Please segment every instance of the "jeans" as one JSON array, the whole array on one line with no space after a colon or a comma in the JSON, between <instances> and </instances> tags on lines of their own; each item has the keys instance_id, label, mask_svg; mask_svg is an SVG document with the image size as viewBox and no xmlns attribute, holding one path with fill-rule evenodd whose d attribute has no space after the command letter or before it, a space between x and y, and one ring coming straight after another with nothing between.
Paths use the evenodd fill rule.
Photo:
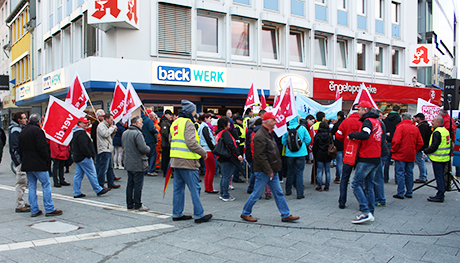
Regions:
<instances>
[{"instance_id":1,"label":"jeans","mask_svg":"<svg viewBox=\"0 0 460 263\"><path fill-rule=\"evenodd\" d=\"M112 154L109 152L103 152L97 155L99 155L100 166L98 171L97 169L98 180L100 187L104 187L106 176L107 178L108 187L112 187L114 184L114 178L113 165Z\"/></svg>"},{"instance_id":2,"label":"jeans","mask_svg":"<svg viewBox=\"0 0 460 263\"><path fill-rule=\"evenodd\" d=\"M408 196L412 196L412 192L414 181L413 175L414 163L412 162L404 162L396 160L395 161L395 175L396 181L398 185L397 191L397 195L402 197L405 193Z\"/></svg>"},{"instance_id":3,"label":"jeans","mask_svg":"<svg viewBox=\"0 0 460 263\"><path fill-rule=\"evenodd\" d=\"M288 166L288 170L285 189L287 194L290 194L291 192L292 187L293 183L293 179L295 178L295 185L297 193L297 196L300 197L304 195L303 180L303 174L305 166L305 157L287 157Z\"/></svg>"},{"instance_id":4,"label":"jeans","mask_svg":"<svg viewBox=\"0 0 460 263\"><path fill-rule=\"evenodd\" d=\"M53 179L54 185L60 185L60 184L65 182L64 173L64 166L67 160L53 159Z\"/></svg>"},{"instance_id":5,"label":"jeans","mask_svg":"<svg viewBox=\"0 0 460 263\"><path fill-rule=\"evenodd\" d=\"M148 155L147 156L149 159L149 168L147 172L153 174L155 171L156 158L157 156L156 143L152 142L154 143L148 143L149 148L150 146L150 151Z\"/></svg>"},{"instance_id":6,"label":"jeans","mask_svg":"<svg viewBox=\"0 0 460 263\"><path fill-rule=\"evenodd\" d=\"M204 180L205 190L206 191L210 192L214 190L213 186L213 182L214 176L216 172L216 168L214 156L212 152L210 151L208 151L206 160L204 161L206 169L205 174Z\"/></svg>"},{"instance_id":7,"label":"jeans","mask_svg":"<svg viewBox=\"0 0 460 263\"><path fill-rule=\"evenodd\" d=\"M259 200L267 184L270 188L273 194L277 207L281 214L281 218L286 218L291 214L281 188L278 174L275 172L272 180L270 180L270 177L266 174L262 172L255 172L255 183L254 190L249 197L245 204L243 208L242 214L246 216L251 215L254 204Z\"/></svg>"},{"instance_id":8,"label":"jeans","mask_svg":"<svg viewBox=\"0 0 460 263\"><path fill-rule=\"evenodd\" d=\"M255 180L255 175L253 171L253 162L249 163L248 161L249 167L249 183L247 188L247 192L251 192L251 194L254 190Z\"/></svg>"},{"instance_id":9,"label":"jeans","mask_svg":"<svg viewBox=\"0 0 460 263\"><path fill-rule=\"evenodd\" d=\"M330 163L332 162L324 162L316 161L317 171L317 179L316 177L318 187L322 187L323 171L325 171L326 179L325 187L329 187L330 185Z\"/></svg>"},{"instance_id":10,"label":"jeans","mask_svg":"<svg viewBox=\"0 0 460 263\"><path fill-rule=\"evenodd\" d=\"M14 166L14 163L12 163L14 171L15 171L16 175L15 193L16 201L16 208L24 208L26 203L23 197L27 186L27 177L25 172L21 171L21 164L17 165L19 166Z\"/></svg>"},{"instance_id":11,"label":"jeans","mask_svg":"<svg viewBox=\"0 0 460 263\"><path fill-rule=\"evenodd\" d=\"M126 192L126 196L127 208L129 209L133 209L131 208L137 209L141 208L142 205L141 200L143 185L144 179L144 171L127 171L128 177Z\"/></svg>"},{"instance_id":12,"label":"jeans","mask_svg":"<svg viewBox=\"0 0 460 263\"><path fill-rule=\"evenodd\" d=\"M81 186L81 182L84 177L85 172L86 174L88 179L93 189L96 193L99 193L103 188L99 185L95 168L92 158L88 157L81 161L82 162L75 163L76 165L76 172L74 177L73 186L73 192L74 196L77 196L83 193L80 190Z\"/></svg>"},{"instance_id":13,"label":"jeans","mask_svg":"<svg viewBox=\"0 0 460 263\"><path fill-rule=\"evenodd\" d=\"M432 161L432 164L435 178L437 186L437 190L438 190L435 197L444 200L444 196L445 192L446 184L444 177L445 171L446 162L436 162Z\"/></svg>"},{"instance_id":14,"label":"jeans","mask_svg":"<svg viewBox=\"0 0 460 263\"><path fill-rule=\"evenodd\" d=\"M174 168L174 180L173 203L173 217L179 217L183 216L184 205L185 199L185 184L189 189L194 209L194 218L197 219L204 217L204 210L201 203L200 198L200 193L201 187L199 181L199 174L198 170L193 170L178 168ZM228 183L227 186L228 189Z\"/></svg>"},{"instance_id":15,"label":"jeans","mask_svg":"<svg viewBox=\"0 0 460 263\"><path fill-rule=\"evenodd\" d=\"M379 164L360 162L358 162L356 166L356 170L354 178L352 182L352 186L353 192L355 196L359 203L360 210L363 214L374 213L375 198L374 193L374 178Z\"/></svg>"},{"instance_id":16,"label":"jeans","mask_svg":"<svg viewBox=\"0 0 460 263\"><path fill-rule=\"evenodd\" d=\"M43 197L43 201L46 213L50 213L55 211L53 200L52 202L51 186L49 178L49 171L29 171L26 172L29 185L29 192L28 197L30 205L31 210L31 214L36 214L39 212L39 208L37 200L37 195L36 191L37 187L37 179L42 185Z\"/></svg>"},{"instance_id":17,"label":"jeans","mask_svg":"<svg viewBox=\"0 0 460 263\"><path fill-rule=\"evenodd\" d=\"M339 205L341 205L345 206L347 200L347 196L348 184L353 168L353 166L343 163L343 167L340 184L340 190L339 201Z\"/></svg>"},{"instance_id":18,"label":"jeans","mask_svg":"<svg viewBox=\"0 0 460 263\"><path fill-rule=\"evenodd\" d=\"M341 177L342 172L343 158L343 151L339 151L337 152L336 163L336 179L340 179Z\"/></svg>"},{"instance_id":19,"label":"jeans","mask_svg":"<svg viewBox=\"0 0 460 263\"><path fill-rule=\"evenodd\" d=\"M230 195L228 191L230 180L232 176L233 171L235 167L234 163L228 162L220 162L221 172L220 190L220 194L222 198L227 199L231 196Z\"/></svg>"},{"instance_id":20,"label":"jeans","mask_svg":"<svg viewBox=\"0 0 460 263\"><path fill-rule=\"evenodd\" d=\"M377 169L374 180L374 181L375 203L386 204L386 201L384 189L384 182L383 169L384 161L383 161L385 157L381 157L380 159L380 163Z\"/></svg>"},{"instance_id":21,"label":"jeans","mask_svg":"<svg viewBox=\"0 0 460 263\"><path fill-rule=\"evenodd\" d=\"M389 151L389 153L386 157L385 155L384 170L384 182L387 183L388 183L389 179L389 168L391 160L392 155L391 152L392 144L391 142L387 142L387 146Z\"/></svg>"},{"instance_id":22,"label":"jeans","mask_svg":"<svg viewBox=\"0 0 460 263\"><path fill-rule=\"evenodd\" d=\"M420 172L419 176L419 180L423 180L426 181L427 179L427 169L425 161L426 158L423 158L423 156L422 152L417 152L416 154L416 158L415 162L416 162L419 168L419 172Z\"/></svg>"}]
</instances>

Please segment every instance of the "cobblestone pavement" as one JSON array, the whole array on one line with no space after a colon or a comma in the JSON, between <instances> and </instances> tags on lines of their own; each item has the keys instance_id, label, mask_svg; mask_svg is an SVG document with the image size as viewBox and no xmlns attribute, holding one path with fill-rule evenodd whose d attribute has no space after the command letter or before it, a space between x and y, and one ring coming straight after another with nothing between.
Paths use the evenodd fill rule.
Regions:
<instances>
[{"instance_id":1,"label":"cobblestone pavement","mask_svg":"<svg viewBox=\"0 0 460 263\"><path fill-rule=\"evenodd\" d=\"M430 203L425 199L436 191L428 186L415 191L412 199L398 200L391 196L397 192L392 170L390 183L385 185L387 207L376 207L375 222L359 225L351 224L351 220L359 214L357 202L349 188L347 208L342 210L338 208L339 185L332 183L329 192L316 192L310 182L311 165L307 165L304 174L305 198L298 200L293 189L293 195L286 197L291 213L301 218L295 223L283 223L274 201L263 198L254 205L253 216L260 220L255 224L240 220L241 209L249 196L246 192L247 183L234 183L235 190L230 193L237 199L233 202L221 202L217 195L202 193L201 198L206 213L213 213L213 218L209 223L196 224L192 221L173 222L171 218L172 204L172 179L169 189L163 199L164 178L161 173L156 177L144 177L143 204L153 209L147 213L137 213L125 209L126 170L115 170L117 176L121 176L121 186L98 198L91 188L87 179L83 179L82 190L88 197L80 199L73 199L72 186L52 189L54 202L57 209L63 209L64 215L56 217L30 217L30 213L14 213L14 189L15 179L9 167L9 155L6 150L0 168L0 262L173 262L395 262L460 262L460 193L447 191L445 203ZM189 194L187 189L185 214L192 214L193 210ZM67 181L72 183L75 170L73 166L70 173L65 175ZM48 223L48 228L40 230L37 223ZM216 175L213 185L218 189L220 177ZM78 228L67 233L65 224ZM428 162L429 178L433 178L432 166ZM417 166L413 172L417 179L418 171ZM43 211L42 201L39 196L39 205ZM330 171L334 179L335 168Z\"/></svg>"}]
</instances>

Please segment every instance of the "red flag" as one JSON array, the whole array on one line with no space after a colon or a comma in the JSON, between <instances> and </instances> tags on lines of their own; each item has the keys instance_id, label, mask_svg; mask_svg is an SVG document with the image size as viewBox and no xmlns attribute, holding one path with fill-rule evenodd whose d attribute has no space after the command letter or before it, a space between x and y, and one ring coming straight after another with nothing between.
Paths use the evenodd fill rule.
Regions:
<instances>
[{"instance_id":1,"label":"red flag","mask_svg":"<svg viewBox=\"0 0 460 263\"><path fill-rule=\"evenodd\" d=\"M46 137L51 140L57 143L67 146L72 139L73 135L72 129L76 126L79 118L87 116L81 111L70 104L64 102L50 95L49 100L48 106L45 117L42 129L44 132Z\"/></svg>"},{"instance_id":2,"label":"red flag","mask_svg":"<svg viewBox=\"0 0 460 263\"><path fill-rule=\"evenodd\" d=\"M127 88L123 113L123 119L124 123L127 119L128 120L131 115L136 109L142 105L142 103L137 93L134 89L131 83L128 83Z\"/></svg>"},{"instance_id":3,"label":"red flag","mask_svg":"<svg viewBox=\"0 0 460 263\"><path fill-rule=\"evenodd\" d=\"M273 112L276 117L277 122L274 129L275 133L280 136L287 132L287 122L297 116L297 109L291 79L290 79L285 87L282 92L278 101L279 101L276 107Z\"/></svg>"},{"instance_id":4,"label":"red flag","mask_svg":"<svg viewBox=\"0 0 460 263\"><path fill-rule=\"evenodd\" d=\"M369 92L367 88L365 86L363 82L360 86L360 89L357 95L353 104L352 109L351 111L356 110L354 105L358 105L360 102L365 101L369 102L375 109L379 109Z\"/></svg>"},{"instance_id":5,"label":"red flag","mask_svg":"<svg viewBox=\"0 0 460 263\"><path fill-rule=\"evenodd\" d=\"M88 100L89 102L89 97L87 93L85 88L81 82L77 73L76 74L74 80L71 85L68 91L65 101L66 102L73 105L76 108L82 111L86 110L87 105Z\"/></svg>"},{"instance_id":6,"label":"red flag","mask_svg":"<svg viewBox=\"0 0 460 263\"><path fill-rule=\"evenodd\" d=\"M126 93L127 93L123 85L117 80L115 88L114 93L113 99L110 108L110 112L113 116L114 122L116 123L122 119L125 105Z\"/></svg>"},{"instance_id":7,"label":"red flag","mask_svg":"<svg viewBox=\"0 0 460 263\"><path fill-rule=\"evenodd\" d=\"M168 168L166 174L164 187L163 198L164 198L166 192L172 175L172 168L170 163L169 162Z\"/></svg>"},{"instance_id":8,"label":"red flag","mask_svg":"<svg viewBox=\"0 0 460 263\"><path fill-rule=\"evenodd\" d=\"M249 107L260 103L259 100L258 94L254 91L254 84L252 84L248 94L244 109L247 109Z\"/></svg>"},{"instance_id":9,"label":"red flag","mask_svg":"<svg viewBox=\"0 0 460 263\"><path fill-rule=\"evenodd\" d=\"M263 109L266 109L267 107L267 105L263 90L261 90L261 95L260 102L261 106L259 106Z\"/></svg>"}]
</instances>

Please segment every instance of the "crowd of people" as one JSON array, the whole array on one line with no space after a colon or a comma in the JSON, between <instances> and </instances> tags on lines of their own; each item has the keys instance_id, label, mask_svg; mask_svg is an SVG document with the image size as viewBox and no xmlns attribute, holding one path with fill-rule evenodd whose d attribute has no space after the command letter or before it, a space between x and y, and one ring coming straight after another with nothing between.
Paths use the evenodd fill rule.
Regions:
<instances>
[{"instance_id":1,"label":"crowd of people","mask_svg":"<svg viewBox=\"0 0 460 263\"><path fill-rule=\"evenodd\" d=\"M236 199L231 193L235 183L242 183L248 180L247 191L249 195L241 213L241 218L252 223L258 220L252 216L253 205L265 194L265 199L274 198L283 222L295 221L300 217L291 215L285 196L291 195L295 187L297 200L305 198L304 172L306 165L312 165L310 182L316 191L329 191L331 184L331 168L336 167L333 183L340 184L338 207L342 209L346 208L348 183L352 177L351 186L359 205L360 214L351 222L357 224L375 220L375 206L386 206L385 186L389 181L389 164L394 161L396 192L392 197L397 199L412 198L414 183L427 183L427 158L431 161L437 185L437 194L426 199L431 202L443 202L445 189L444 172L450 161L451 147L451 138L455 138L456 125L444 109L429 125L422 113L413 115L402 113L399 105L395 105L387 116L366 101L356 105L357 111L346 116L343 111L338 112L336 119L327 121L325 113L321 112L301 118L297 115L287 123L287 133L279 137L273 132L276 122L274 114L261 109L256 117L250 108L246 109L243 116L228 109L225 116L220 116L211 111L197 114L196 105L189 101L182 100L180 114L174 115L169 109L158 115L149 109L142 108L140 115L134 117L128 122L115 123L111 114L98 109L92 126L86 117L80 118L73 130L73 139L68 147L46 139L44 132L40 129L41 117L33 113L28 120L24 112L14 112L10 127L9 146L13 169L16 175L16 212L30 212L33 218L43 214L38 205L36 192L37 180L41 182L43 190L43 202L47 216L61 215L63 211L55 209L51 195L50 175L55 187L72 185L63 178L69 167L74 161L76 168L73 183L73 198L82 198L86 196L80 189L85 173L97 197L122 186L116 183L122 178L115 176L114 169L127 170L126 199L127 209L141 212L150 211L141 201L144 176L167 175L169 167L173 168L173 221L195 219L196 224L206 222L212 218L212 214L205 214L200 200L201 184L200 174L204 175L204 193L217 195L222 202L230 202ZM184 214L185 185L189 188L193 205L193 216ZM29 205L23 198L27 183L29 188ZM414 180L414 163L419 167L419 177ZM220 174L219 188L214 187L214 177ZM281 186L284 182L284 193Z\"/></svg>"}]
</instances>

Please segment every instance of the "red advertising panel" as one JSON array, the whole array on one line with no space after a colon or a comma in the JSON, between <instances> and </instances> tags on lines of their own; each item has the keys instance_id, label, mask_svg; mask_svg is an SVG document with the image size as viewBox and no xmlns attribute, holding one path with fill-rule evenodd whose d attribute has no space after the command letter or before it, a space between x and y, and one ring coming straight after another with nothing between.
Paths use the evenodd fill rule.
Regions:
<instances>
[{"instance_id":1,"label":"red advertising panel","mask_svg":"<svg viewBox=\"0 0 460 263\"><path fill-rule=\"evenodd\" d=\"M365 85L375 102L403 103L410 104L417 104L418 97L419 98L429 101L434 104L439 105L441 104L441 90L433 88L424 88L405 86L392 85L373 83L364 82ZM336 95L336 90L339 89L339 93L343 100L353 101L358 93L362 82L350 81L333 79L313 78L313 99L321 99L334 100Z\"/></svg>"}]
</instances>

